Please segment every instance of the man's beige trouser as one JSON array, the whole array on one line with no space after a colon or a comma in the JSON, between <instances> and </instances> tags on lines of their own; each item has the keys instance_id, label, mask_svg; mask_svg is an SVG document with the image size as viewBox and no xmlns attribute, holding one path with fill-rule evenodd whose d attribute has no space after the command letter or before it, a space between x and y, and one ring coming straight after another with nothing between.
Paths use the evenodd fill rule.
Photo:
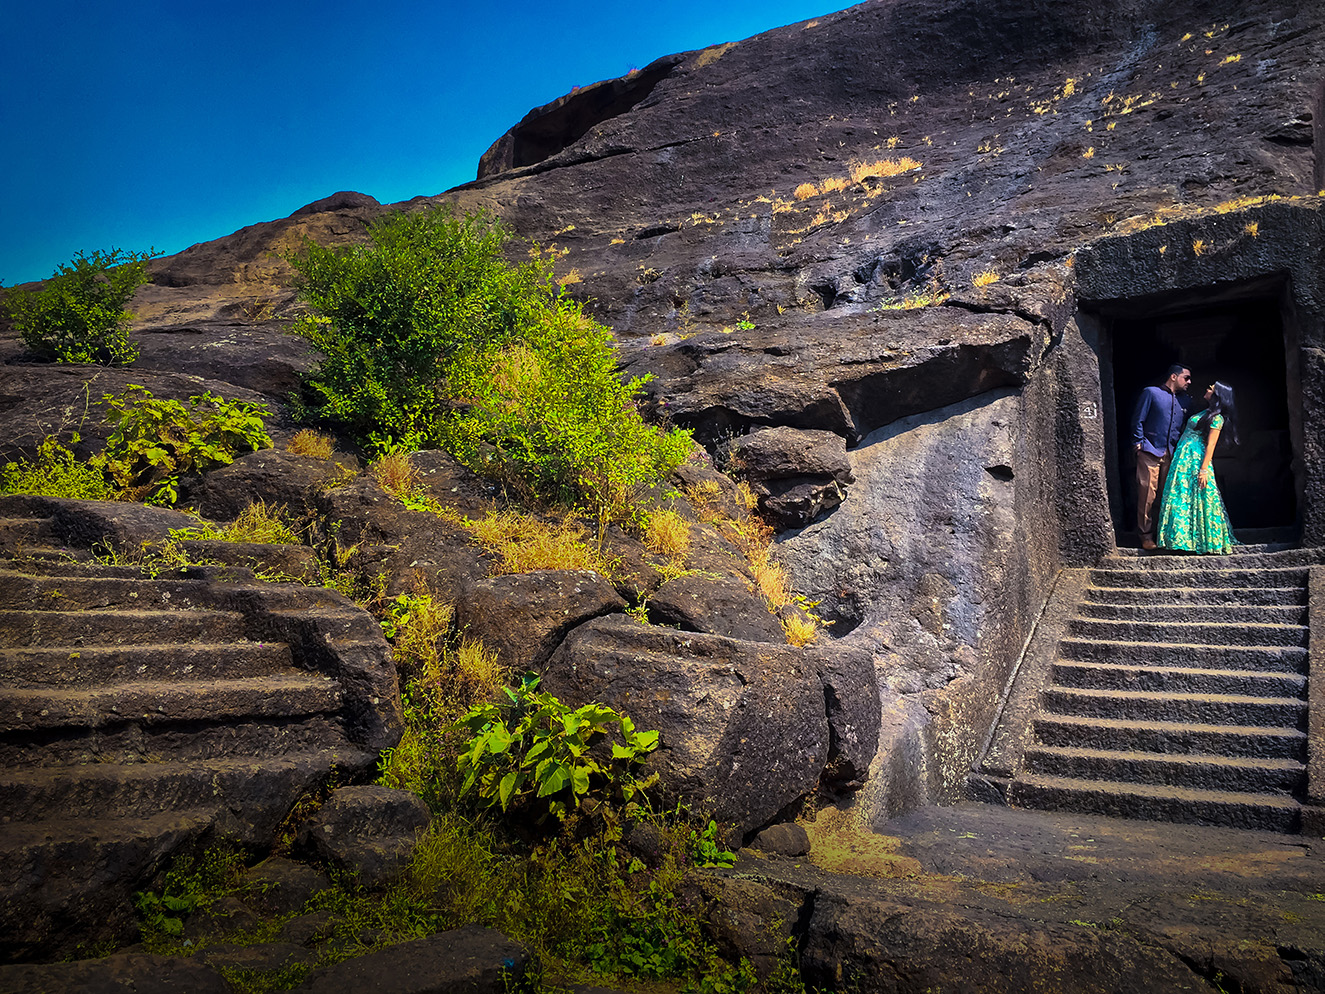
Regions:
<instances>
[{"instance_id":1,"label":"man's beige trouser","mask_svg":"<svg viewBox=\"0 0 1325 994\"><path fill-rule=\"evenodd\" d=\"M1157 508L1157 502L1163 487L1171 459L1171 454L1166 454L1162 457L1155 456L1143 450L1138 450L1136 454L1137 460L1137 477L1138 495L1137 514L1138 530L1142 536L1153 538Z\"/></svg>"}]
</instances>

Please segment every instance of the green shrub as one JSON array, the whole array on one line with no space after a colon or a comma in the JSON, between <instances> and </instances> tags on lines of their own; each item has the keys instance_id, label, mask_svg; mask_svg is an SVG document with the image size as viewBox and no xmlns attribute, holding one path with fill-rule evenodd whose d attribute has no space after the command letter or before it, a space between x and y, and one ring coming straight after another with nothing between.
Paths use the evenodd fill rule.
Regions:
<instances>
[{"instance_id":1,"label":"green shrub","mask_svg":"<svg viewBox=\"0 0 1325 994\"><path fill-rule=\"evenodd\" d=\"M634 402L647 378L622 379L610 331L585 316L581 305L566 297L545 256L514 266L500 254L508 235L498 222L481 212L460 217L441 207L416 213L391 215L371 225L369 246L330 250L308 242L290 260L300 274L296 283L310 311L295 328L324 355L308 382L321 400L314 412L345 423L376 451L441 444L472 469L517 485L536 497L583 505L599 522L600 538L609 521L623 517L637 488L659 479L678 464L692 448L689 433L646 425Z\"/></svg>"},{"instance_id":2,"label":"green shrub","mask_svg":"<svg viewBox=\"0 0 1325 994\"><path fill-rule=\"evenodd\" d=\"M650 785L657 778L636 779L630 768L658 746L658 731L637 732L631 719L608 707L593 703L574 709L549 693L538 691L538 676L527 675L518 689L506 688L507 702L479 704L457 723L472 734L457 760L462 777L461 796L476 788L481 804L507 812L514 806L530 813L539 825L551 814L563 821L588 798L600 803L630 805L639 790ZM611 763L602 762L588 751L593 740L617 732L611 746Z\"/></svg>"},{"instance_id":3,"label":"green shrub","mask_svg":"<svg viewBox=\"0 0 1325 994\"><path fill-rule=\"evenodd\" d=\"M108 483L101 469L79 462L74 454L52 435L40 442L35 460L19 460L0 466L0 494L19 494L87 500L111 500L117 497L117 490ZM70 444L76 444L79 437L75 435Z\"/></svg>"},{"instance_id":4,"label":"green shrub","mask_svg":"<svg viewBox=\"0 0 1325 994\"><path fill-rule=\"evenodd\" d=\"M127 365L138 357L138 347L128 337L128 324L132 317L125 308L139 286L150 280L146 264L157 252L134 253L112 248L109 252L94 251L90 257L80 252L69 264L61 264L39 290L10 289L0 302L28 348L58 362Z\"/></svg>"},{"instance_id":5,"label":"green shrub","mask_svg":"<svg viewBox=\"0 0 1325 994\"><path fill-rule=\"evenodd\" d=\"M370 245L329 249L308 241L288 259L297 271L296 286L311 312L298 319L293 329L322 353L322 360L306 381L319 397L314 413L346 424L358 437L380 451L392 442L419 445L435 438L435 421L446 399L446 379L458 357L493 349L533 322L554 293L548 266L537 261L511 267L500 252L508 234L496 220L482 212L460 217L443 207L385 216L369 226Z\"/></svg>"},{"instance_id":6,"label":"green shrub","mask_svg":"<svg viewBox=\"0 0 1325 994\"><path fill-rule=\"evenodd\" d=\"M226 400L209 392L189 397L187 407L177 399L155 399L150 391L139 385L129 385L121 395L105 394L106 420L115 427L103 452L93 459L93 464L105 470L120 487L132 493L150 494L151 503L173 504L177 500L179 476L230 464L237 455L272 445L262 419L270 413L264 404Z\"/></svg>"}]
</instances>

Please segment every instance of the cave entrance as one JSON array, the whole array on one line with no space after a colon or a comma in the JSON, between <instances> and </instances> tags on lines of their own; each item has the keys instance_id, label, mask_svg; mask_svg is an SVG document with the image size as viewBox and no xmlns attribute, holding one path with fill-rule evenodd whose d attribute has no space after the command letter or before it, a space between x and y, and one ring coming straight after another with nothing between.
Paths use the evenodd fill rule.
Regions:
<instances>
[{"instance_id":1,"label":"cave entrance","mask_svg":"<svg viewBox=\"0 0 1325 994\"><path fill-rule=\"evenodd\" d=\"M1218 443L1213 466L1235 531L1243 541L1295 541L1299 531L1299 485L1295 478L1295 432L1290 416L1300 392L1286 356L1295 355L1296 349L1287 339L1291 324L1284 319L1285 289L1281 281L1262 281L1242 286L1198 289L1102 304L1099 311L1103 329L1101 364L1111 511L1120 546L1136 542L1135 460L1130 421L1141 388L1162 382L1169 364L1179 363L1192 370L1190 413L1203 411L1205 389L1217 379L1234 387L1238 404L1240 445Z\"/></svg>"}]
</instances>

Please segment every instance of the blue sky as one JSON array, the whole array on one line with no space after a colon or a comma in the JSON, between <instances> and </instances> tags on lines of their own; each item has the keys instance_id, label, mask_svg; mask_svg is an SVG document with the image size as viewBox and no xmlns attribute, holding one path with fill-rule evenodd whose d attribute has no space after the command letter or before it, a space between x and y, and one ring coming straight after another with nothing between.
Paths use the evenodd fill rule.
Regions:
<instances>
[{"instance_id":1,"label":"blue sky","mask_svg":"<svg viewBox=\"0 0 1325 994\"><path fill-rule=\"evenodd\" d=\"M848 6L834 0L691 0L654 4L577 0L553 3L466 4L415 0L194 3L185 0L17 4L8 5L0 42L0 278L6 286L45 277L80 250L156 248L171 253L259 221L280 217L338 190L358 190L387 203L437 193L473 178L480 154L527 111L578 86L622 74L666 54L741 38Z\"/></svg>"}]
</instances>

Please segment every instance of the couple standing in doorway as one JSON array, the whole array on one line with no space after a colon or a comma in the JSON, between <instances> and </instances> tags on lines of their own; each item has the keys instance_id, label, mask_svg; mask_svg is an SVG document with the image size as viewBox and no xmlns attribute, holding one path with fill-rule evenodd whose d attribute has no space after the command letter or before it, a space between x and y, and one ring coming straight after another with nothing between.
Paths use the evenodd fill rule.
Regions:
<instances>
[{"instance_id":1,"label":"couple standing in doorway","mask_svg":"<svg viewBox=\"0 0 1325 994\"><path fill-rule=\"evenodd\" d=\"M1211 459L1221 435L1237 444L1236 409L1232 388L1218 381L1205 390L1205 411L1188 415L1190 403L1187 393L1192 377L1189 368L1175 364L1169 367L1164 384L1143 389L1132 420L1131 433L1136 455L1138 496L1137 515L1142 548L1217 554L1230 553L1235 540L1214 475Z\"/></svg>"}]
</instances>

